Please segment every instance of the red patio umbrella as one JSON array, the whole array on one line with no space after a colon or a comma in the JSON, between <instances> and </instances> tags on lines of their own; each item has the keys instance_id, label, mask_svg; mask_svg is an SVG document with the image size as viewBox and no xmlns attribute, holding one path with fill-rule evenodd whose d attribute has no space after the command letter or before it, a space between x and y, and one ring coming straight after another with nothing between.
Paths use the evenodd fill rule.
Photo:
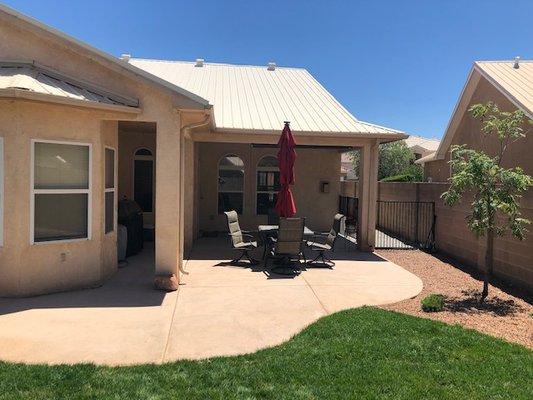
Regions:
<instances>
[{"instance_id":1,"label":"red patio umbrella","mask_svg":"<svg viewBox=\"0 0 533 400\"><path fill-rule=\"evenodd\" d=\"M275 208L280 217L290 217L294 216L296 212L296 208L291 190L290 189L290 185L294 184L294 165L296 157L295 142L289 126L289 122L285 120L285 125L278 143L279 150L278 153L278 161L280 172L280 183L281 187L278 196Z\"/></svg>"}]
</instances>

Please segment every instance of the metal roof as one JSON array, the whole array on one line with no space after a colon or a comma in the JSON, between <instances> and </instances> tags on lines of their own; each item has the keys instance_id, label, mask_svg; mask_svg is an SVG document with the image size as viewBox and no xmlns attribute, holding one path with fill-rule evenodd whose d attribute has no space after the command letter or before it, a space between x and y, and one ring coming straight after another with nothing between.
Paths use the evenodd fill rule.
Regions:
<instances>
[{"instance_id":1,"label":"metal roof","mask_svg":"<svg viewBox=\"0 0 533 400\"><path fill-rule=\"evenodd\" d=\"M475 63L475 67L493 84L510 97L513 102L520 108L530 115L533 114L533 60L520 60L518 63L518 68L514 68L515 61L479 61Z\"/></svg>"},{"instance_id":2,"label":"metal roof","mask_svg":"<svg viewBox=\"0 0 533 400\"><path fill-rule=\"evenodd\" d=\"M47 95L63 97L70 99L108 105L115 105L129 107L138 107L138 100L115 94L96 87L65 76L47 69L42 68L30 63L0 63L0 89L14 89Z\"/></svg>"},{"instance_id":3,"label":"metal roof","mask_svg":"<svg viewBox=\"0 0 533 400\"><path fill-rule=\"evenodd\" d=\"M165 88L186 97L202 106L206 109L212 108L208 101L182 88L151 74L107 53L43 23L31 17L27 16L8 6L0 4L0 14L5 14L33 27L48 33L59 39L64 40L69 47L77 46L90 54L97 56L96 60L101 59L111 63L123 70L133 74L157 85Z\"/></svg>"},{"instance_id":4,"label":"metal roof","mask_svg":"<svg viewBox=\"0 0 533 400\"><path fill-rule=\"evenodd\" d=\"M416 136L410 135L405 141L409 148L413 148L417 146L427 151L435 151L439 148L440 140L438 139L427 138Z\"/></svg>"},{"instance_id":5,"label":"metal roof","mask_svg":"<svg viewBox=\"0 0 533 400\"><path fill-rule=\"evenodd\" d=\"M208 100L213 105L215 125L217 130L242 130L279 131L286 120L290 121L292 130L311 133L349 133L370 134L395 137L403 132L360 121L348 112L307 70L299 68L236 65L200 62L200 66L193 62L153 60L132 58L128 61L134 65Z\"/></svg>"}]
</instances>

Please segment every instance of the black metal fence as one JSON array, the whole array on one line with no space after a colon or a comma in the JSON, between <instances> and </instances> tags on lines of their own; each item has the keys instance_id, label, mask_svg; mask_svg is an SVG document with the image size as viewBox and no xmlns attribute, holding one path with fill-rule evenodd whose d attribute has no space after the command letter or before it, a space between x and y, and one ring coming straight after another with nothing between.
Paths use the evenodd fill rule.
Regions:
<instances>
[{"instance_id":1,"label":"black metal fence","mask_svg":"<svg viewBox=\"0 0 533 400\"><path fill-rule=\"evenodd\" d=\"M436 219L434 202L378 201L377 206L375 247L383 249L404 249L421 248L429 250L435 250L435 225ZM346 215L346 234L356 238L358 207L358 198L339 196L339 212Z\"/></svg>"},{"instance_id":2,"label":"black metal fence","mask_svg":"<svg viewBox=\"0 0 533 400\"><path fill-rule=\"evenodd\" d=\"M376 248L387 248L391 249L404 248L421 248L429 250L434 250L435 242L435 202L383 201L377 201L377 208L376 231Z\"/></svg>"}]
</instances>

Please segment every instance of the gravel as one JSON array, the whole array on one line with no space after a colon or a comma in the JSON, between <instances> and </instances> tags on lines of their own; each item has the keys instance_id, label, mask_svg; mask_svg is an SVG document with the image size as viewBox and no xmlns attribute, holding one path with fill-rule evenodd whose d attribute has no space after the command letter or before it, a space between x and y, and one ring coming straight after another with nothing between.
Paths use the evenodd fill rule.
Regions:
<instances>
[{"instance_id":1,"label":"gravel","mask_svg":"<svg viewBox=\"0 0 533 400\"><path fill-rule=\"evenodd\" d=\"M417 250L379 250L378 254L408 270L422 279L424 287L421 293L416 297L397 303L384 306L382 308L440 321L450 324L459 324L467 328L475 329L481 332L517 343L533 349L533 308L531 295L525 291L497 282L489 287L489 295L483 304L478 303L483 284L479 273L447 258L433 255ZM432 293L442 294L445 298L444 311L427 313L421 310L420 301L426 296Z\"/></svg>"}]
</instances>

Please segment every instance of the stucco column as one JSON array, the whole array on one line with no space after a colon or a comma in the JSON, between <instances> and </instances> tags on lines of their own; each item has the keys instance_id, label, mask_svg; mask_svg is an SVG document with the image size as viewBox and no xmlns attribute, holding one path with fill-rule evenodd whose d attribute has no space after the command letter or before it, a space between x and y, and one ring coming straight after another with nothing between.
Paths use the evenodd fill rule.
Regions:
<instances>
[{"instance_id":1,"label":"stucco column","mask_svg":"<svg viewBox=\"0 0 533 400\"><path fill-rule=\"evenodd\" d=\"M178 114L173 116L174 120L169 119L158 122L156 135L156 185L155 230L155 286L160 289L171 290L177 289L178 281L178 267L181 259L180 230L180 175L181 171L180 164L180 152L181 148L180 137L180 118Z\"/></svg>"},{"instance_id":2,"label":"stucco column","mask_svg":"<svg viewBox=\"0 0 533 400\"><path fill-rule=\"evenodd\" d=\"M377 180L379 153L379 143L375 140L365 145L360 149L360 166L358 188L358 223L358 245L360 250L365 251L373 251L375 243L376 208L377 196Z\"/></svg>"}]
</instances>

